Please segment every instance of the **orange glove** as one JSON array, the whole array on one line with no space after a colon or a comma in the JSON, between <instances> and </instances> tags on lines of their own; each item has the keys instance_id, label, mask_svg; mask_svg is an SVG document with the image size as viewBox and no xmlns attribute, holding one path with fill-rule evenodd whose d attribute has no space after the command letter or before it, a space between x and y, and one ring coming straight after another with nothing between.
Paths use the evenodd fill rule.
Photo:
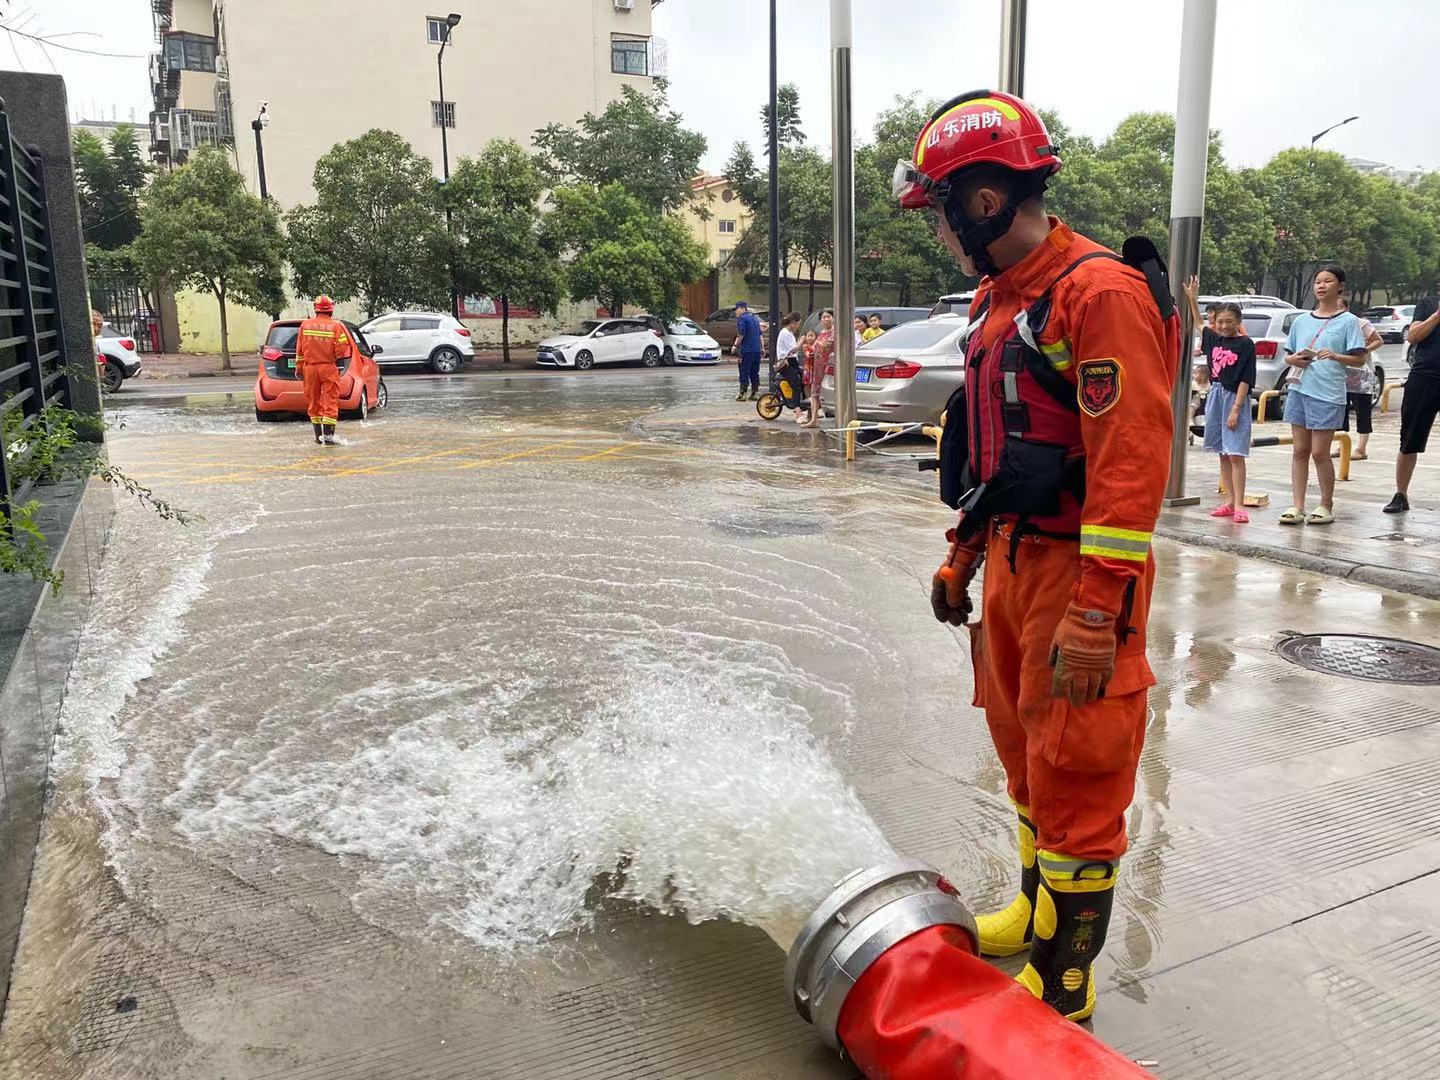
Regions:
<instances>
[{"instance_id":1,"label":"orange glove","mask_svg":"<svg viewBox=\"0 0 1440 1080\"><path fill-rule=\"evenodd\" d=\"M1103 695L1114 670L1117 645L1116 616L1106 612L1082 607L1071 602L1051 641L1052 696L1068 699L1073 705L1084 705Z\"/></svg>"},{"instance_id":2,"label":"orange glove","mask_svg":"<svg viewBox=\"0 0 1440 1080\"><path fill-rule=\"evenodd\" d=\"M945 562L932 578L931 604L936 620L956 626L965 625L974 609L968 594L968 588L980 565L983 548L965 546L957 541L955 530L951 529L946 534L951 543L949 554Z\"/></svg>"}]
</instances>

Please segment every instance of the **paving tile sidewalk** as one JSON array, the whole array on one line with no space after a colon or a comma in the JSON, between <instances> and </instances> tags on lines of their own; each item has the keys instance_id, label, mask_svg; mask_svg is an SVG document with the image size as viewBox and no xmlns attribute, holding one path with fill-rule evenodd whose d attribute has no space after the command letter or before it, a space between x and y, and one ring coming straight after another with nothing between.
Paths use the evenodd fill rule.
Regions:
<instances>
[{"instance_id":1,"label":"paving tile sidewalk","mask_svg":"<svg viewBox=\"0 0 1440 1080\"><path fill-rule=\"evenodd\" d=\"M1387 414L1377 414L1367 460L1352 461L1350 481L1336 481L1335 522L1325 526L1282 526L1277 519L1291 505L1290 484L1291 448L1284 446L1253 449L1249 460L1248 492L1269 494L1269 506L1250 510L1251 523L1242 525L1208 516L1218 502L1218 458L1200 451L1198 438L1187 459L1187 491L1203 497L1199 506L1164 510L1157 531L1171 539L1272 561L1431 598L1440 598L1440 452L1421 457L1411 488L1411 512L1389 516L1380 510L1394 492L1394 464L1398 451L1399 414L1396 401ZM1256 435L1289 434L1289 425L1274 422L1256 427ZM1312 473L1308 509L1318 506L1318 489Z\"/></svg>"}]
</instances>

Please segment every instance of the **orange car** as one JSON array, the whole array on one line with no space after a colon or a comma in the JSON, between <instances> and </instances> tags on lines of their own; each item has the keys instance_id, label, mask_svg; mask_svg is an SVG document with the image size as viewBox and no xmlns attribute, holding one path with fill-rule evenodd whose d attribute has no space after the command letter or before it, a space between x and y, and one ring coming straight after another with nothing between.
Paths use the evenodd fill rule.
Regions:
<instances>
[{"instance_id":1,"label":"orange car","mask_svg":"<svg viewBox=\"0 0 1440 1080\"><path fill-rule=\"evenodd\" d=\"M296 345L301 319L272 322L260 354L260 364L255 390L255 412L257 421L277 421L288 415L307 416L308 412L301 380L295 366ZM379 346L371 346L354 324L345 322L346 327L356 345L355 356L336 365L340 376L340 410L343 418L365 420L372 409L384 409L388 403L388 391L374 358L383 351Z\"/></svg>"}]
</instances>

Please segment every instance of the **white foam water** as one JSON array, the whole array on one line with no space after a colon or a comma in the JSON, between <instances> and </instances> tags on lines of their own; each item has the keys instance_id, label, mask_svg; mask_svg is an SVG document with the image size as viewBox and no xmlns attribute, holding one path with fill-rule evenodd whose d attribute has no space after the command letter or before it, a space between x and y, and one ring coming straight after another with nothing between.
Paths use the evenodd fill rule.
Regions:
<instances>
[{"instance_id":1,"label":"white foam water","mask_svg":"<svg viewBox=\"0 0 1440 1080\"><path fill-rule=\"evenodd\" d=\"M233 840L236 830L264 830L336 853L363 857L361 911L399 890L422 897L433 922L490 947L516 947L589 927L599 892L699 921L723 916L760 925L784 946L837 879L852 869L892 857L891 849L793 707L777 699L743 697L727 685L675 668L638 672L613 684L580 716L554 709L549 685L531 678L494 688L473 707L435 711L342 760L281 765L271 759L222 796L183 807L178 828L193 839ZM405 697L426 693L424 682L395 692Z\"/></svg>"}]
</instances>

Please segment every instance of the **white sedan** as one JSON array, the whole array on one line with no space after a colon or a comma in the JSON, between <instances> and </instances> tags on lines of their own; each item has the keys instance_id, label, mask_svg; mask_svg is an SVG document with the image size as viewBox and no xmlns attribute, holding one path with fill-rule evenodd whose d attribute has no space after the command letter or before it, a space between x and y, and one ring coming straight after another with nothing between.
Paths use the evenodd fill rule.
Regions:
<instances>
[{"instance_id":1,"label":"white sedan","mask_svg":"<svg viewBox=\"0 0 1440 1080\"><path fill-rule=\"evenodd\" d=\"M866 422L937 423L952 393L963 384L965 369L964 341L969 319L954 315L944 315L899 325L855 350L855 393L857 417ZM833 415L835 396L835 373L832 361L822 379L822 399L827 415Z\"/></svg>"},{"instance_id":2,"label":"white sedan","mask_svg":"<svg viewBox=\"0 0 1440 1080\"><path fill-rule=\"evenodd\" d=\"M687 318L680 318L666 323L663 358L666 365L683 364L719 364L721 357L721 349L717 341L706 333L698 324Z\"/></svg>"},{"instance_id":3,"label":"white sedan","mask_svg":"<svg viewBox=\"0 0 1440 1080\"><path fill-rule=\"evenodd\" d=\"M657 367L663 363L664 336L647 321L648 317L586 320L572 333L550 337L539 343L537 350L537 365L586 370L603 363L643 362L647 367Z\"/></svg>"}]
</instances>

